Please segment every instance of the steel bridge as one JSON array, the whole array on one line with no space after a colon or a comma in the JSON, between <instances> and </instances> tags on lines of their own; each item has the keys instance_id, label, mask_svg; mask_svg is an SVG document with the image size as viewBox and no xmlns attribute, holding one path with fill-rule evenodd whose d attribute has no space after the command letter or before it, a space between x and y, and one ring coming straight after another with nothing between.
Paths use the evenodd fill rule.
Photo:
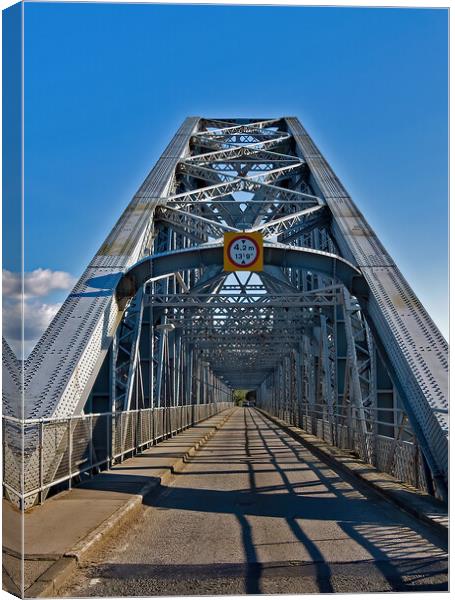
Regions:
<instances>
[{"instance_id":1,"label":"steel bridge","mask_svg":"<svg viewBox=\"0 0 455 600\"><path fill-rule=\"evenodd\" d=\"M448 350L446 341L298 119L290 116L276 119L190 117L186 119L117 222L27 360L19 363L4 341L3 357L4 405L4 493L10 501L26 509L44 500L53 488L73 481L82 472L94 472L229 406L235 389L255 390L258 407L336 446L355 452L363 461L443 500L447 497L448 453ZM261 272L223 270L223 237L226 232L260 232L264 241L264 266Z\"/></svg>"}]
</instances>

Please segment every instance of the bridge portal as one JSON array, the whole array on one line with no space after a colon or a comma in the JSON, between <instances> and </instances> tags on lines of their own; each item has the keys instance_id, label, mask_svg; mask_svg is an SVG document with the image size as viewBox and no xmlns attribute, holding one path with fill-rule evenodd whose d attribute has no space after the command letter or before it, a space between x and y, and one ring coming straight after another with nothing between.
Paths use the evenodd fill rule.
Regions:
<instances>
[{"instance_id":1,"label":"bridge portal","mask_svg":"<svg viewBox=\"0 0 455 600\"><path fill-rule=\"evenodd\" d=\"M233 389L255 389L257 406L359 457L396 477L445 500L447 492L447 397L448 383L447 344L395 264L298 119L290 117L256 119L189 117L184 121L26 361L20 364L5 345L4 355L6 468L5 493L9 499L27 509L44 500L55 484L70 481L83 470L106 467L129 451L154 443L157 430L173 429L167 416L163 425L156 425L158 411L184 425L196 422L193 414L214 414L217 405L232 402ZM237 249L239 262L225 240L247 236L253 245ZM228 253L234 268L225 267ZM19 476L22 461L27 477Z\"/></svg>"}]
</instances>

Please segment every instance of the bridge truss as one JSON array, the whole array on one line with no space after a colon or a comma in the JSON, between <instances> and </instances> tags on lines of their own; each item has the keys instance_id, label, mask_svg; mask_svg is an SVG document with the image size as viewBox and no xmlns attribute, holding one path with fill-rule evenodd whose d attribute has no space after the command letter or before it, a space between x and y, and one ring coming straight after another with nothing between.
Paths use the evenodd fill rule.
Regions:
<instances>
[{"instance_id":1,"label":"bridge truss","mask_svg":"<svg viewBox=\"0 0 455 600\"><path fill-rule=\"evenodd\" d=\"M185 120L25 363L19 363L8 350L4 351L4 405L9 419L11 475L17 481L18 432L24 437L22 459L27 472L57 472L73 435L69 422L80 414L114 414L230 401L234 388L255 389L259 406L337 445L355 451L362 459L444 499L447 487L448 348L445 340L297 118L266 119L207 119L192 117ZM223 271L222 238L225 231L258 231L264 235L264 271L257 273ZM45 445L37 423L53 423L53 434ZM24 497L24 492L10 486L10 498ZM39 496L28 494L27 507ZM66 423L59 434L55 422Z\"/></svg>"}]
</instances>

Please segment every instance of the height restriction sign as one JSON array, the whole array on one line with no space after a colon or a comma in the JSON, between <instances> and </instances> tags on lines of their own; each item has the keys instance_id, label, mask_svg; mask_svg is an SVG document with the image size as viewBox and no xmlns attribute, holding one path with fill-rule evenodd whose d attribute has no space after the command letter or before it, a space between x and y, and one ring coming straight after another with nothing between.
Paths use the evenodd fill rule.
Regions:
<instances>
[{"instance_id":1,"label":"height restriction sign","mask_svg":"<svg viewBox=\"0 0 455 600\"><path fill-rule=\"evenodd\" d=\"M229 272L238 271L263 271L263 238L261 233L257 232L244 233L230 232L224 233L224 270Z\"/></svg>"}]
</instances>

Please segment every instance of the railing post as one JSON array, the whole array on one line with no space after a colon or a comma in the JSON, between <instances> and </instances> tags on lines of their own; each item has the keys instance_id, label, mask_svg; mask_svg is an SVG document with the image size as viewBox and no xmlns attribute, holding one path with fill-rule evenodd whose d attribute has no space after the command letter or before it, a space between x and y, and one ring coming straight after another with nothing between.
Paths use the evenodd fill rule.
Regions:
<instances>
[{"instance_id":1,"label":"railing post","mask_svg":"<svg viewBox=\"0 0 455 600\"><path fill-rule=\"evenodd\" d=\"M41 504L43 503L44 489L43 491L44 483L44 421L41 419L39 423L39 487L40 485L39 494L39 503Z\"/></svg>"},{"instance_id":2,"label":"railing post","mask_svg":"<svg viewBox=\"0 0 455 600\"><path fill-rule=\"evenodd\" d=\"M111 442L110 447L111 445L110 462L110 467L111 469L114 464L115 460L115 449L116 431L116 427L115 412L111 412L110 414L111 424Z\"/></svg>"},{"instance_id":3,"label":"railing post","mask_svg":"<svg viewBox=\"0 0 455 600\"><path fill-rule=\"evenodd\" d=\"M72 485L72 449L73 439L71 423L71 418L69 418L68 421L68 487L71 491Z\"/></svg>"},{"instance_id":4,"label":"railing post","mask_svg":"<svg viewBox=\"0 0 455 600\"><path fill-rule=\"evenodd\" d=\"M152 446L153 444L154 446L156 437L155 432L155 409L153 406L150 410L151 420L151 428L152 442Z\"/></svg>"},{"instance_id":5,"label":"railing post","mask_svg":"<svg viewBox=\"0 0 455 600\"><path fill-rule=\"evenodd\" d=\"M6 448L7 442L6 440L7 422L5 417L2 417L2 436L3 434L2 441L3 441L2 448L2 475L3 479L2 480L4 486L7 483L6 458ZM25 439L24 438L24 432L21 432L21 440ZM5 486L2 491L5 495ZM21 486L19 484L19 489Z\"/></svg>"},{"instance_id":6,"label":"railing post","mask_svg":"<svg viewBox=\"0 0 455 600\"><path fill-rule=\"evenodd\" d=\"M134 438L133 442L134 454L137 454L138 446L138 445L140 441L140 426L139 422L140 418L140 413L139 409L138 409L135 415L135 420L134 418L135 423L134 430Z\"/></svg>"},{"instance_id":7,"label":"railing post","mask_svg":"<svg viewBox=\"0 0 455 600\"><path fill-rule=\"evenodd\" d=\"M93 457L94 453L93 452L93 415L89 414L89 448L90 456L89 454L90 464L90 473L92 477L93 475L93 462L94 464Z\"/></svg>"},{"instance_id":8,"label":"railing post","mask_svg":"<svg viewBox=\"0 0 455 600\"><path fill-rule=\"evenodd\" d=\"M141 410L138 410L136 422L136 430L135 449L135 453L137 454L139 450L139 446L142 442L142 414Z\"/></svg>"},{"instance_id":9,"label":"railing post","mask_svg":"<svg viewBox=\"0 0 455 600\"><path fill-rule=\"evenodd\" d=\"M5 435L6 433L6 421L4 417L2 417L2 442L3 440L2 449L2 481L4 485L6 482L5 455L6 439ZM5 488L3 488L3 493L5 493ZM23 437L20 438L23 439Z\"/></svg>"},{"instance_id":10,"label":"railing post","mask_svg":"<svg viewBox=\"0 0 455 600\"><path fill-rule=\"evenodd\" d=\"M110 468L111 464L111 458L112 444L109 443L109 433L112 427L111 426L109 419L109 415L106 415L106 468Z\"/></svg>"},{"instance_id":11,"label":"railing post","mask_svg":"<svg viewBox=\"0 0 455 600\"><path fill-rule=\"evenodd\" d=\"M417 439L415 435L414 436L414 468L415 488L419 488L420 479L419 474L419 448Z\"/></svg>"},{"instance_id":12,"label":"railing post","mask_svg":"<svg viewBox=\"0 0 455 600\"><path fill-rule=\"evenodd\" d=\"M139 443L142 448L144 442L143 435L143 413L142 408L139 412Z\"/></svg>"},{"instance_id":13,"label":"railing post","mask_svg":"<svg viewBox=\"0 0 455 600\"><path fill-rule=\"evenodd\" d=\"M152 445L156 444L155 443L156 435L156 410L154 406L150 408L151 420L151 427L152 441Z\"/></svg>"},{"instance_id":14,"label":"railing post","mask_svg":"<svg viewBox=\"0 0 455 600\"><path fill-rule=\"evenodd\" d=\"M123 418L124 412L120 413L120 462L123 462L123 450L124 452L123 443L124 445L123 438Z\"/></svg>"}]
</instances>

